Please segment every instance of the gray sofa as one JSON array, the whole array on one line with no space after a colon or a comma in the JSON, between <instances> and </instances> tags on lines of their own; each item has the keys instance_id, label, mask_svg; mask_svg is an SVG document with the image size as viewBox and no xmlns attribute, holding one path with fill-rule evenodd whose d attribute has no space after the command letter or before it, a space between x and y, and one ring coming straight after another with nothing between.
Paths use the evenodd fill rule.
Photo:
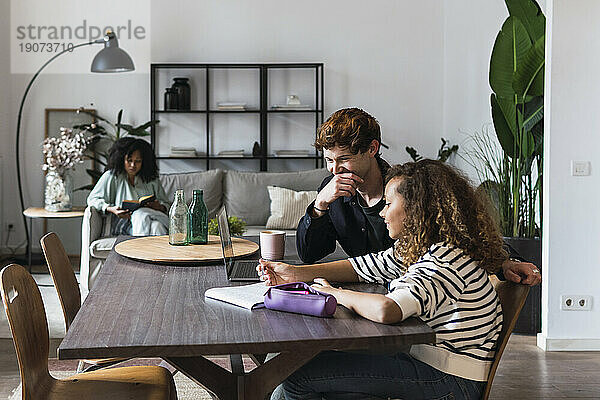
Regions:
<instances>
[{"instance_id":1,"label":"gray sofa","mask_svg":"<svg viewBox=\"0 0 600 400\"><path fill-rule=\"evenodd\" d=\"M270 199L266 186L277 186L299 191L315 190L321 182L329 173L324 169L294 172L277 173L261 172L246 172L216 169L203 172L172 174L161 174L160 179L169 198L173 198L176 189L184 189L186 199L189 203L193 189L204 189L204 200L209 212L209 218L213 218L221 205L225 204L229 215L243 218L249 226L246 235L254 235L264 228L270 213ZM110 237L110 219L94 208L86 207L82 224L82 242L80 276L82 291L85 295L92 286L96 277L115 242L116 237ZM291 229L287 234L295 234L295 230Z\"/></svg>"}]
</instances>

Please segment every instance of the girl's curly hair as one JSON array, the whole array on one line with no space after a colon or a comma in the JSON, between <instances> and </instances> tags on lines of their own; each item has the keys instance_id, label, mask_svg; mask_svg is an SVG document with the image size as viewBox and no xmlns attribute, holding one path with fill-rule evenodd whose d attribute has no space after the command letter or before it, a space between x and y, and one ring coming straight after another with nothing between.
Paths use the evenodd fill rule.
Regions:
<instances>
[{"instance_id":1,"label":"girl's curly hair","mask_svg":"<svg viewBox=\"0 0 600 400\"><path fill-rule=\"evenodd\" d=\"M116 141L109 150L108 155L108 162L105 170L111 170L117 175L126 174L124 163L125 157L131 156L135 151L139 151L142 158L142 166L138 174L143 182L147 183L155 179L159 176L156 158L152 149L149 143L142 139L129 137L124 137Z\"/></svg>"},{"instance_id":2,"label":"girl's curly hair","mask_svg":"<svg viewBox=\"0 0 600 400\"><path fill-rule=\"evenodd\" d=\"M489 200L475 190L466 177L456 169L445 163L438 161L426 159L416 162L411 162L391 167L386 175L386 184L395 179L401 178L396 191L403 197L406 214L402 236L395 244L395 253L408 265L415 263L434 243L443 242L464 250L471 258L479 261L480 267L491 273L496 273L507 258L499 228L490 212Z\"/></svg>"}]
</instances>

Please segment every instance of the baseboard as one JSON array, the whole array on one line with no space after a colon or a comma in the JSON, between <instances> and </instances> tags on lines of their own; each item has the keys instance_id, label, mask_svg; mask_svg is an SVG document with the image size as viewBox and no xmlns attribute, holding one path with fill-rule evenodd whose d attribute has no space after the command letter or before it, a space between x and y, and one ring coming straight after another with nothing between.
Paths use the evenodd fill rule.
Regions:
<instances>
[{"instance_id":1,"label":"baseboard","mask_svg":"<svg viewBox=\"0 0 600 400\"><path fill-rule=\"evenodd\" d=\"M600 339L556 339L548 338L541 333L538 333L537 338L537 346L545 351L600 351Z\"/></svg>"}]
</instances>

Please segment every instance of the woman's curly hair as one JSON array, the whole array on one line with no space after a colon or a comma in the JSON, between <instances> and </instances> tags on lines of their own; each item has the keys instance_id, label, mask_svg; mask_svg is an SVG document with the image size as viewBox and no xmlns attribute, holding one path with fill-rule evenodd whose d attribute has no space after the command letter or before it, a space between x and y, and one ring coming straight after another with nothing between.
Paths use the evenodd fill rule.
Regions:
<instances>
[{"instance_id":1,"label":"woman's curly hair","mask_svg":"<svg viewBox=\"0 0 600 400\"><path fill-rule=\"evenodd\" d=\"M125 158L131 156L135 151L139 151L142 159L142 166L138 174L143 182L147 183L155 179L159 176L156 158L152 149L149 143L142 139L130 137L125 137L116 141L109 150L108 155L108 162L105 170L111 170L117 175L126 174L124 163Z\"/></svg>"},{"instance_id":2,"label":"woman's curly hair","mask_svg":"<svg viewBox=\"0 0 600 400\"><path fill-rule=\"evenodd\" d=\"M477 192L463 174L449 165L439 161L425 159L417 162L411 162L391 167L386 175L386 184L395 179L401 178L396 191L403 197L406 214L402 236L395 243L395 253L408 265L415 263L435 243L444 242L465 251L471 258L479 261L480 267L491 273L496 273L507 258L499 228L490 212L489 200Z\"/></svg>"}]
</instances>

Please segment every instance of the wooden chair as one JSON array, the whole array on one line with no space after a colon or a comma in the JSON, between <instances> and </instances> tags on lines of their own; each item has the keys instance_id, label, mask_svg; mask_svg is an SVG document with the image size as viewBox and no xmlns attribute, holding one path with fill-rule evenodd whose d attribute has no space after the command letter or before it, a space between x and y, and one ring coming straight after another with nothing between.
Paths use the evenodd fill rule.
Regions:
<instances>
[{"instance_id":1,"label":"wooden chair","mask_svg":"<svg viewBox=\"0 0 600 400\"><path fill-rule=\"evenodd\" d=\"M78 398L94 400L99 399L163 399L176 400L176 391L171 374L165 368L148 366L115 368L78 374L64 379L55 379L48 372L49 336L46 316L41 294L32 276L21 265L11 264L3 269L0 274L0 290L14 341L20 372L22 388L22 398L35 400L66 399Z\"/></svg>"},{"instance_id":2,"label":"wooden chair","mask_svg":"<svg viewBox=\"0 0 600 400\"><path fill-rule=\"evenodd\" d=\"M79 286L69 258L59 237L54 232L50 232L41 238L40 243L61 304L65 320L66 329L67 331L79 310L81 305L81 296ZM81 360L78 367L77 372L90 371L110 366L128 360L125 358L105 358L103 359L91 359Z\"/></svg>"},{"instance_id":3,"label":"wooden chair","mask_svg":"<svg viewBox=\"0 0 600 400\"><path fill-rule=\"evenodd\" d=\"M509 281L500 281L493 275L490 279L497 293L502 307L503 315L503 326L497 342L497 348L492 365L490 369L484 393L481 399L487 400L491 390L493 380L502 355L527 297L530 287L525 285L519 284Z\"/></svg>"}]
</instances>

